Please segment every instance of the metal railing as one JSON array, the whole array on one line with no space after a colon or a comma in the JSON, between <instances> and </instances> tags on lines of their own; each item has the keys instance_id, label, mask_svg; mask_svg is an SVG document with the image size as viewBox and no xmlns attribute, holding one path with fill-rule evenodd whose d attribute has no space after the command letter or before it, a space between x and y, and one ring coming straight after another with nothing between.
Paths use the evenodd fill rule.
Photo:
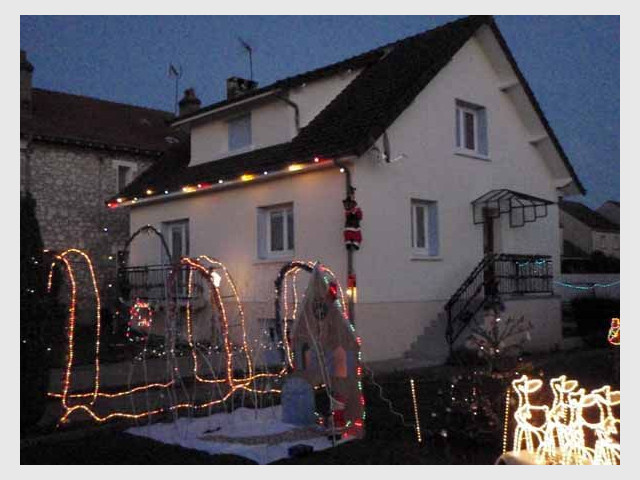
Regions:
<instances>
[{"instance_id":1,"label":"metal railing","mask_svg":"<svg viewBox=\"0 0 640 480\"><path fill-rule=\"evenodd\" d=\"M491 302L499 302L499 298L504 295L553 294L553 274L551 257L544 255L492 254L484 256L445 305L445 310L447 317L446 338L450 348L479 311Z\"/></svg>"},{"instance_id":2,"label":"metal railing","mask_svg":"<svg viewBox=\"0 0 640 480\"><path fill-rule=\"evenodd\" d=\"M179 301L188 299L188 289L189 267L185 265L151 265L145 266L119 267L117 274L118 294L127 299L136 298L152 300L159 300L165 298L169 295L175 295ZM203 286L200 276L196 275L194 279L194 286L192 290L192 298L197 297L202 294ZM175 270L173 284L169 279ZM173 288L173 292L167 292L165 288Z\"/></svg>"}]
</instances>

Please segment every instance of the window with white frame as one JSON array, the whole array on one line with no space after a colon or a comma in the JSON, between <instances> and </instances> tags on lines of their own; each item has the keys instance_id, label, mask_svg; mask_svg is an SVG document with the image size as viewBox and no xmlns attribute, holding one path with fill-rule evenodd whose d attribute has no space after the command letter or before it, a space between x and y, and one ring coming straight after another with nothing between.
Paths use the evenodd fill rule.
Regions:
<instances>
[{"instance_id":1,"label":"window with white frame","mask_svg":"<svg viewBox=\"0 0 640 480\"><path fill-rule=\"evenodd\" d=\"M137 164L133 162L119 161L114 161L113 166L116 171L116 191L119 192L123 190L133 179L137 170Z\"/></svg>"},{"instance_id":2,"label":"window with white frame","mask_svg":"<svg viewBox=\"0 0 640 480\"><path fill-rule=\"evenodd\" d=\"M181 257L189 255L189 223L188 219L166 222L162 222L162 232L168 248L171 255L170 259L166 259L166 252L163 246L162 248L162 257L164 261L170 260L172 263L178 262Z\"/></svg>"},{"instance_id":3,"label":"window with white frame","mask_svg":"<svg viewBox=\"0 0 640 480\"><path fill-rule=\"evenodd\" d=\"M275 258L292 256L295 248L294 239L294 217L293 204L285 204L274 206L258 208L258 258Z\"/></svg>"},{"instance_id":4,"label":"window with white frame","mask_svg":"<svg viewBox=\"0 0 640 480\"><path fill-rule=\"evenodd\" d=\"M422 256L436 257L440 255L439 246L439 230L437 202L424 200L413 199L411 202L411 227L412 249L415 254Z\"/></svg>"},{"instance_id":5,"label":"window with white frame","mask_svg":"<svg viewBox=\"0 0 640 480\"><path fill-rule=\"evenodd\" d=\"M250 147L252 143L251 114L249 113L227 120L228 130L228 150L232 151L244 149Z\"/></svg>"},{"instance_id":6,"label":"window with white frame","mask_svg":"<svg viewBox=\"0 0 640 480\"><path fill-rule=\"evenodd\" d=\"M483 156L488 156L488 143L487 120L486 108L459 100L456 100L456 147L461 151Z\"/></svg>"}]
</instances>

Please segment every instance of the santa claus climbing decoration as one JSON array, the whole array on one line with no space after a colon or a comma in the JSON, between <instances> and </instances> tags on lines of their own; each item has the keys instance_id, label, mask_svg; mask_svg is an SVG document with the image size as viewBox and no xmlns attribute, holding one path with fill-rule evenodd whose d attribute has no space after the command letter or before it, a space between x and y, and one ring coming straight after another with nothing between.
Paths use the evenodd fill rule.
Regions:
<instances>
[{"instance_id":1,"label":"santa claus climbing decoration","mask_svg":"<svg viewBox=\"0 0 640 480\"><path fill-rule=\"evenodd\" d=\"M354 198L355 188L351 187L350 186L348 196L343 200L343 204L345 211L345 216L344 239L347 250L359 250L362 239L362 236L360 228L360 222L362 219L362 212Z\"/></svg>"}]
</instances>

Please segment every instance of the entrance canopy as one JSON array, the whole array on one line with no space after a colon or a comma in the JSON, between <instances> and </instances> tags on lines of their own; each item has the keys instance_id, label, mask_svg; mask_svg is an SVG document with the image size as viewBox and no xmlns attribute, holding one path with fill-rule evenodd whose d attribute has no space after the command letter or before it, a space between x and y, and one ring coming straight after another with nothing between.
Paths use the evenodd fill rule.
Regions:
<instances>
[{"instance_id":1,"label":"entrance canopy","mask_svg":"<svg viewBox=\"0 0 640 480\"><path fill-rule=\"evenodd\" d=\"M509 214L509 224L511 228L522 227L526 223L534 222L539 218L545 218L548 212L547 207L555 202L507 189L498 189L489 191L472 202L473 218L474 224L483 224L489 219L497 218L501 215L505 214Z\"/></svg>"}]
</instances>

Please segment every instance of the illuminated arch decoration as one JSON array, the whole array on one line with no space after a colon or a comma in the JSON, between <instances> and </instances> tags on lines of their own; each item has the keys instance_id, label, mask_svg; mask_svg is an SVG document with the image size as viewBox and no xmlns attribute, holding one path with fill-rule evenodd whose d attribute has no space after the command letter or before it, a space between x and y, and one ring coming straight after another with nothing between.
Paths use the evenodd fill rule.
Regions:
<instances>
[{"instance_id":1,"label":"illuminated arch decoration","mask_svg":"<svg viewBox=\"0 0 640 480\"><path fill-rule=\"evenodd\" d=\"M283 339L285 358L285 368L293 368L293 359L294 353L291 348L291 342L289 329L291 320L296 320L298 305L298 299L296 283L296 277L300 271L304 271L308 273L312 273L315 263L302 261L292 261L282 267L275 281L275 299L274 304L276 325L279 325L283 334ZM294 305L292 314L289 317L288 300L288 277L291 277L291 289L293 293ZM280 308L283 304L284 309Z\"/></svg>"},{"instance_id":2,"label":"illuminated arch decoration","mask_svg":"<svg viewBox=\"0 0 640 480\"><path fill-rule=\"evenodd\" d=\"M618 346L620 345L620 318L612 318L610 328L608 334L608 341L611 345Z\"/></svg>"},{"instance_id":3,"label":"illuminated arch decoration","mask_svg":"<svg viewBox=\"0 0 640 480\"><path fill-rule=\"evenodd\" d=\"M85 399L90 398L88 405L94 405L99 396L100 382L100 369L99 360L101 324L101 306L99 289L93 265L89 256L81 250L72 248L58 254L54 254L48 276L47 291L51 293L55 272L60 264L63 268L70 285L70 297L69 302L67 331L68 353L62 381L62 392L61 396L63 408L68 412L80 408L87 408ZM95 318L96 332L93 391L79 397L69 393L72 382L72 371L74 356L75 331L77 315L77 289L76 274L71 259L78 256L87 267L90 275L95 303ZM71 397L76 400L70 402Z\"/></svg>"},{"instance_id":4,"label":"illuminated arch decoration","mask_svg":"<svg viewBox=\"0 0 640 480\"><path fill-rule=\"evenodd\" d=\"M620 423L619 415L620 399L620 391L614 391L607 385L589 392L579 386L577 381L567 379L565 375L549 380L553 396L552 406L531 405L529 395L539 391L543 381L525 376L513 381L511 389L518 395L518 407L514 415L516 426L513 443L513 453L525 453L524 458L531 458L535 463L548 464L583 465L620 465L620 445L619 441ZM532 423L533 411L544 412L544 421L539 425Z\"/></svg>"},{"instance_id":5,"label":"illuminated arch decoration","mask_svg":"<svg viewBox=\"0 0 640 480\"><path fill-rule=\"evenodd\" d=\"M63 411L60 421L65 423L74 412L83 412L97 422L102 423L117 418L123 418L136 420L169 413L175 416L181 411L198 412L226 402L238 391L247 391L255 394L278 394L282 391L277 388L277 381L291 370L285 361L278 372L256 371L247 336L244 312L235 283L224 264L214 258L202 255L196 259L183 257L176 265L172 265L166 286L165 327L168 375L165 381L151 382L147 380L145 363L145 380L143 384L113 392L100 391L100 296L92 263L88 255L77 249L70 249L54 257L49 274L48 286L51 291L54 273L62 267L66 273L71 289L71 294L68 318L68 360L64 373L61 392L48 394L61 400ZM77 303L77 282L73 264L68 259L72 256L78 256L85 262L90 273L96 302L96 339L94 384L91 391L80 391L72 388L73 353ZM194 318L191 301L195 278L201 278L208 288L209 302L218 320L223 341L225 366L220 373L208 364L210 375L204 375L199 368L202 356L193 337ZM193 397L189 396L182 377L179 372L175 353L177 316L181 314L177 304L176 284L180 265L188 268L187 300L184 312L186 319L186 337L192 360L194 385L210 385L211 395L207 401L196 402L195 389ZM336 295L336 305L347 322L348 318L341 288L330 270L309 262L293 262L293 268L283 274L283 278L295 275L298 271L316 268L332 279L331 283ZM151 326L158 323L158 312L150 313L150 304L137 298L132 307L140 321ZM359 337L355 337L358 344L357 371L362 413L349 427L361 433L365 416L361 380L362 368L360 364ZM228 321L230 309L224 299L234 297L239 320L239 332L235 337L230 334ZM154 391L166 392L169 404L151 407L148 393ZM131 399L132 410L114 409L109 399ZM137 412L132 398L139 394L147 394L147 408ZM132 238L147 230L154 231L162 240L166 250L166 245L160 233L148 225L136 232ZM143 361L146 360L148 334L143 344ZM276 380L276 384L269 382L267 386L259 384L264 379ZM297 309L297 293L294 292L294 313ZM355 336L355 330L352 323L348 322L350 330ZM222 287L230 291L230 295L223 294Z\"/></svg>"}]
</instances>

